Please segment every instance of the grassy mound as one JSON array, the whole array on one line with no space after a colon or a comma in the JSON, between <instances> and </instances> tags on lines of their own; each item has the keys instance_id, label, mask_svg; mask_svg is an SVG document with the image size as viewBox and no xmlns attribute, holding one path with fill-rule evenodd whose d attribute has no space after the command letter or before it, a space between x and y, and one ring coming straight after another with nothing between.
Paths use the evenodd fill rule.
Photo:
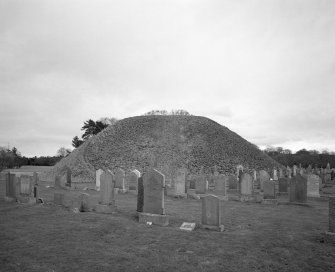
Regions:
<instances>
[{"instance_id":1,"label":"grassy mound","mask_svg":"<svg viewBox=\"0 0 335 272\"><path fill-rule=\"evenodd\" d=\"M58 163L52 171L56 173L62 171L66 165L72 169L74 176L83 181L94 181L94 169L104 168L115 169L119 167L126 169L136 168L142 170L149 166L154 166L165 174L178 167L186 167L190 173L200 172L202 167L205 173L213 172L215 166L220 173L236 173L236 165L241 165L246 169L264 169L281 166L276 162L266 155L255 146L227 128L207 118L198 116L138 116L120 120L113 126L107 128L74 151L69 156Z\"/></svg>"}]
</instances>

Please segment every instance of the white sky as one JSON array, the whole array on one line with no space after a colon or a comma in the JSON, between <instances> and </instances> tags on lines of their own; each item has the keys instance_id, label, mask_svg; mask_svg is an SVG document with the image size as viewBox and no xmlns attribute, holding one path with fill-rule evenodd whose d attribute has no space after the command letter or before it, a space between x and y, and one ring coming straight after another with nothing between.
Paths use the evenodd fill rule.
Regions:
<instances>
[{"instance_id":1,"label":"white sky","mask_svg":"<svg viewBox=\"0 0 335 272\"><path fill-rule=\"evenodd\" d=\"M195 115L206 116L234 131L249 141L261 147L268 145L279 146L296 151L303 148L335 151L335 0L236 0L200 1L122 0L118 1L52 0L0 0L0 146L16 146L24 156L54 156L60 146L71 147L72 137L82 135L81 128L85 120L103 117L115 117L119 119L142 114L153 109L184 109Z\"/></svg>"}]
</instances>

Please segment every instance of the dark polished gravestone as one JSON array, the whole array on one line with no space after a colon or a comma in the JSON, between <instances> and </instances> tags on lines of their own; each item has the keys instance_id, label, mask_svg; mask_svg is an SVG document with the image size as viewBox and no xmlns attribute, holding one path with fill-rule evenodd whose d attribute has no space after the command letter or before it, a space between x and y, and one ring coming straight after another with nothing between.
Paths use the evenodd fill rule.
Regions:
<instances>
[{"instance_id":1,"label":"dark polished gravestone","mask_svg":"<svg viewBox=\"0 0 335 272\"><path fill-rule=\"evenodd\" d=\"M143 181L143 177L145 174L145 173L140 177L138 179L138 185L137 189L138 187L137 202L137 212L143 212L143 204L144 194Z\"/></svg>"},{"instance_id":2,"label":"dark polished gravestone","mask_svg":"<svg viewBox=\"0 0 335 272\"><path fill-rule=\"evenodd\" d=\"M278 182L279 186L278 185L279 191L279 193L282 194L287 194L288 192L288 178L279 178Z\"/></svg>"},{"instance_id":3,"label":"dark polished gravestone","mask_svg":"<svg viewBox=\"0 0 335 272\"><path fill-rule=\"evenodd\" d=\"M143 177L143 186L144 190L143 197L143 212L139 214L139 222L142 223L152 222L154 224L162 226L167 226L169 223L169 216L165 215L164 202L164 198L165 176L155 169L151 168L146 171Z\"/></svg>"},{"instance_id":4,"label":"dark polished gravestone","mask_svg":"<svg viewBox=\"0 0 335 272\"><path fill-rule=\"evenodd\" d=\"M297 174L291 178L290 181L289 200L289 202L294 203L306 203L307 201L307 182L306 178L305 178L299 174Z\"/></svg>"}]
</instances>

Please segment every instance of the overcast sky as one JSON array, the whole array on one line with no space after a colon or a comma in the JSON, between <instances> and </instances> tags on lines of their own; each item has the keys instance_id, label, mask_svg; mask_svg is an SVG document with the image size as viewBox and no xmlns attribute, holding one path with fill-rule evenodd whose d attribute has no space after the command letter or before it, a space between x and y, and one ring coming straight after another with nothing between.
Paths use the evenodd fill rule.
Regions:
<instances>
[{"instance_id":1,"label":"overcast sky","mask_svg":"<svg viewBox=\"0 0 335 272\"><path fill-rule=\"evenodd\" d=\"M194 1L173 0L129 1L41 0L37 1L0 0L0 146L15 146L25 156L54 156L60 146L71 147L72 137L82 135L81 128L85 120L106 117L122 118L139 115L154 109L184 109L195 115L206 116L234 131L249 141L263 148L268 145L284 147L296 151L302 148L335 151L335 0L242 0Z\"/></svg>"}]
</instances>

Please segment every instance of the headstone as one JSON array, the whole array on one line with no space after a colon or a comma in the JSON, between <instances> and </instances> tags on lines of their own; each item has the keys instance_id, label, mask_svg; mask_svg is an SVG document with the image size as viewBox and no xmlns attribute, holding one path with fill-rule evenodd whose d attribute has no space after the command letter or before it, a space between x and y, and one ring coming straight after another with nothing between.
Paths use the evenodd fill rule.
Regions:
<instances>
[{"instance_id":1,"label":"headstone","mask_svg":"<svg viewBox=\"0 0 335 272\"><path fill-rule=\"evenodd\" d=\"M320 186L321 181L319 176L312 174L307 174L309 175L305 175L305 177L307 180L307 196L312 197L320 197L320 192L319 194Z\"/></svg>"},{"instance_id":2,"label":"headstone","mask_svg":"<svg viewBox=\"0 0 335 272\"><path fill-rule=\"evenodd\" d=\"M175 187L174 194L177 195L185 195L185 188L186 170L184 169L177 169L176 173L175 182Z\"/></svg>"},{"instance_id":3,"label":"headstone","mask_svg":"<svg viewBox=\"0 0 335 272\"><path fill-rule=\"evenodd\" d=\"M7 172L5 177L6 179L6 191L5 200L8 201L16 201L17 195L17 177L13 174L9 172Z\"/></svg>"},{"instance_id":4,"label":"headstone","mask_svg":"<svg viewBox=\"0 0 335 272\"><path fill-rule=\"evenodd\" d=\"M297 169L298 169L297 165L293 165L293 176L296 176L297 174Z\"/></svg>"},{"instance_id":5,"label":"headstone","mask_svg":"<svg viewBox=\"0 0 335 272\"><path fill-rule=\"evenodd\" d=\"M240 191L239 191L241 195L252 195L253 191L253 181L251 175L250 175L247 173L243 173L240 177Z\"/></svg>"},{"instance_id":6,"label":"headstone","mask_svg":"<svg viewBox=\"0 0 335 272\"><path fill-rule=\"evenodd\" d=\"M289 198L290 202L304 203L307 202L307 180L299 174L298 174L290 179L290 189Z\"/></svg>"},{"instance_id":7,"label":"headstone","mask_svg":"<svg viewBox=\"0 0 335 272\"><path fill-rule=\"evenodd\" d=\"M329 197L329 232L335 233L335 197Z\"/></svg>"},{"instance_id":8,"label":"headstone","mask_svg":"<svg viewBox=\"0 0 335 272\"><path fill-rule=\"evenodd\" d=\"M261 190L263 190L263 184L265 181L269 181L270 179L270 175L264 170L260 170L259 173L259 179Z\"/></svg>"},{"instance_id":9,"label":"headstone","mask_svg":"<svg viewBox=\"0 0 335 272\"><path fill-rule=\"evenodd\" d=\"M141 175L141 173L136 169L132 171L131 171L127 177L128 181L129 190L133 190L137 191L138 187L138 180Z\"/></svg>"},{"instance_id":10,"label":"headstone","mask_svg":"<svg viewBox=\"0 0 335 272\"><path fill-rule=\"evenodd\" d=\"M66 182L65 186L70 187L71 187L72 179L72 173L70 169L68 168L67 167L66 174Z\"/></svg>"},{"instance_id":11,"label":"headstone","mask_svg":"<svg viewBox=\"0 0 335 272\"><path fill-rule=\"evenodd\" d=\"M34 185L38 185L39 181L39 177L36 171L35 173L34 171L33 176L33 183Z\"/></svg>"},{"instance_id":12,"label":"headstone","mask_svg":"<svg viewBox=\"0 0 335 272\"><path fill-rule=\"evenodd\" d=\"M100 179L101 175L104 171L102 169L98 169L97 171L96 169L96 174L95 183L96 181L95 187L97 191L100 191Z\"/></svg>"},{"instance_id":13,"label":"headstone","mask_svg":"<svg viewBox=\"0 0 335 272\"><path fill-rule=\"evenodd\" d=\"M189 185L190 189L196 189L196 180L192 179L191 181L190 179L190 187Z\"/></svg>"},{"instance_id":14,"label":"headstone","mask_svg":"<svg viewBox=\"0 0 335 272\"><path fill-rule=\"evenodd\" d=\"M279 178L284 178L283 169L280 168L279 171Z\"/></svg>"},{"instance_id":15,"label":"headstone","mask_svg":"<svg viewBox=\"0 0 335 272\"><path fill-rule=\"evenodd\" d=\"M237 187L238 181L234 175L228 175L228 181L227 181L229 185L229 189L232 190L237 190L238 186Z\"/></svg>"},{"instance_id":16,"label":"headstone","mask_svg":"<svg viewBox=\"0 0 335 272\"><path fill-rule=\"evenodd\" d=\"M61 177L58 175L56 175L55 178L54 187L57 189L62 187L61 184Z\"/></svg>"},{"instance_id":17,"label":"headstone","mask_svg":"<svg viewBox=\"0 0 335 272\"><path fill-rule=\"evenodd\" d=\"M277 169L274 169L273 172L273 180L278 180Z\"/></svg>"},{"instance_id":18,"label":"headstone","mask_svg":"<svg viewBox=\"0 0 335 272\"><path fill-rule=\"evenodd\" d=\"M219 228L222 226L222 209L223 201L220 197L212 195L206 195L206 196L202 198L202 225L206 227L210 227Z\"/></svg>"},{"instance_id":19,"label":"headstone","mask_svg":"<svg viewBox=\"0 0 335 272\"><path fill-rule=\"evenodd\" d=\"M278 182L279 184L279 193L288 193L288 179L286 178L279 178Z\"/></svg>"},{"instance_id":20,"label":"headstone","mask_svg":"<svg viewBox=\"0 0 335 272\"><path fill-rule=\"evenodd\" d=\"M240 179L240 175L242 174L244 169L242 165L237 165L236 169L236 173L237 179L238 181Z\"/></svg>"},{"instance_id":21,"label":"headstone","mask_svg":"<svg viewBox=\"0 0 335 272\"><path fill-rule=\"evenodd\" d=\"M214 176L214 183L215 185L214 190L214 194L217 195L222 196L226 196L226 185L228 178L228 177L221 174L217 176Z\"/></svg>"},{"instance_id":22,"label":"headstone","mask_svg":"<svg viewBox=\"0 0 335 272\"><path fill-rule=\"evenodd\" d=\"M165 176L161 173L155 169L150 168L145 174L143 178L144 196L144 201L143 212L146 213L165 215L164 206L164 194L165 180Z\"/></svg>"},{"instance_id":23,"label":"headstone","mask_svg":"<svg viewBox=\"0 0 335 272\"><path fill-rule=\"evenodd\" d=\"M105 205L115 205L114 188L115 184L114 183L115 178L111 171L109 170L107 170L103 172L100 177L100 199L99 203Z\"/></svg>"},{"instance_id":24,"label":"headstone","mask_svg":"<svg viewBox=\"0 0 335 272\"><path fill-rule=\"evenodd\" d=\"M292 177L292 171L290 167L288 165L287 168L287 177L290 178Z\"/></svg>"},{"instance_id":25,"label":"headstone","mask_svg":"<svg viewBox=\"0 0 335 272\"><path fill-rule=\"evenodd\" d=\"M137 212L143 212L143 208L144 194L143 179L144 173L142 176L138 178L138 186L137 203Z\"/></svg>"},{"instance_id":26,"label":"headstone","mask_svg":"<svg viewBox=\"0 0 335 272\"><path fill-rule=\"evenodd\" d=\"M263 193L264 199L274 199L276 198L275 189L275 181L268 180L263 183Z\"/></svg>"},{"instance_id":27,"label":"headstone","mask_svg":"<svg viewBox=\"0 0 335 272\"><path fill-rule=\"evenodd\" d=\"M197 194L205 194L207 189L206 186L207 188L206 182L208 185L205 175L201 174L196 176L196 187L195 189Z\"/></svg>"},{"instance_id":28,"label":"headstone","mask_svg":"<svg viewBox=\"0 0 335 272\"><path fill-rule=\"evenodd\" d=\"M29 196L33 196L33 180L31 176L26 175L22 175L17 179L19 179L20 189L20 194L22 195Z\"/></svg>"},{"instance_id":29,"label":"headstone","mask_svg":"<svg viewBox=\"0 0 335 272\"><path fill-rule=\"evenodd\" d=\"M115 187L121 189L123 191L125 191L126 190L125 185L125 173L123 169L119 168L118 168L115 173Z\"/></svg>"}]
</instances>

